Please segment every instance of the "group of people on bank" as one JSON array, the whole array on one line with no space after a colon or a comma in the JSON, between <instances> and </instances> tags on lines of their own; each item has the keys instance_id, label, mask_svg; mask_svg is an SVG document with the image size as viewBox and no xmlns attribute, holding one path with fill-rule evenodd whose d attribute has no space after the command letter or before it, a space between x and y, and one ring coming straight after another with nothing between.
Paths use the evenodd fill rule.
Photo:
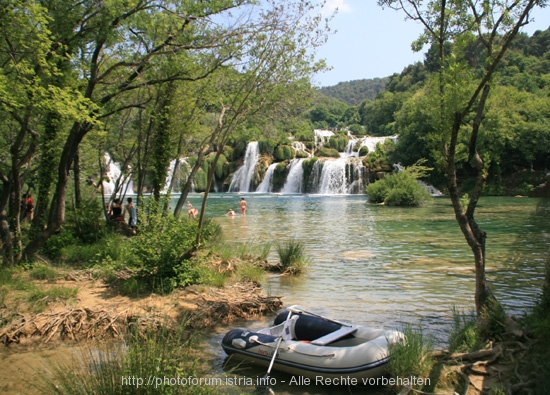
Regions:
<instances>
[{"instance_id":1,"label":"group of people on bank","mask_svg":"<svg viewBox=\"0 0 550 395\"><path fill-rule=\"evenodd\" d=\"M136 234L137 222L137 210L132 198L128 196L127 200L127 204L123 206L121 199L117 198L114 199L109 209L108 216L112 221L125 222L126 212L129 216L128 221L128 225L133 233Z\"/></svg>"}]
</instances>

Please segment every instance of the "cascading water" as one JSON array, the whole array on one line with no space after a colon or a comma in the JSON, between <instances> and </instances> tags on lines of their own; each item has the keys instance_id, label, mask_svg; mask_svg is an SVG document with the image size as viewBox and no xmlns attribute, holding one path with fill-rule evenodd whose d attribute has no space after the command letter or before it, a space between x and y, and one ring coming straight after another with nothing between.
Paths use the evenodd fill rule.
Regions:
<instances>
[{"instance_id":1,"label":"cascading water","mask_svg":"<svg viewBox=\"0 0 550 395\"><path fill-rule=\"evenodd\" d=\"M172 184L172 178L174 175L177 177L172 189L169 193L176 193L180 188L182 184L186 182L190 172L190 166L187 160L189 158L185 157L180 159L179 161L175 160L171 160L168 169L167 175L164 186L161 192L163 194L167 194L171 184ZM195 187L192 183L191 188L192 193ZM178 169L174 169L177 163L178 161Z\"/></svg>"},{"instance_id":2,"label":"cascading water","mask_svg":"<svg viewBox=\"0 0 550 395\"><path fill-rule=\"evenodd\" d=\"M292 159L289 165L289 172L285 183L281 192L285 194L303 193L303 179L304 171L302 166L304 159Z\"/></svg>"},{"instance_id":3,"label":"cascading water","mask_svg":"<svg viewBox=\"0 0 550 395\"><path fill-rule=\"evenodd\" d=\"M252 141L247 146L244 162L243 166L236 171L233 177L229 188L229 192L250 192L251 181L258 161L260 156L259 145L258 141Z\"/></svg>"},{"instance_id":4,"label":"cascading water","mask_svg":"<svg viewBox=\"0 0 550 395\"><path fill-rule=\"evenodd\" d=\"M272 180L274 171L277 165L277 163L272 163L268 168L266 171L264 178L258 187L256 191L258 193L269 193L273 191Z\"/></svg>"},{"instance_id":5,"label":"cascading water","mask_svg":"<svg viewBox=\"0 0 550 395\"><path fill-rule=\"evenodd\" d=\"M130 174L127 175L123 175L119 164L113 161L109 154L105 151L104 156L106 169L106 173L107 179L102 182L103 185L104 195L108 196L112 195L117 187L117 183L120 185L118 189L122 194L133 193L133 182L130 178ZM128 169L131 174L131 169Z\"/></svg>"}]
</instances>

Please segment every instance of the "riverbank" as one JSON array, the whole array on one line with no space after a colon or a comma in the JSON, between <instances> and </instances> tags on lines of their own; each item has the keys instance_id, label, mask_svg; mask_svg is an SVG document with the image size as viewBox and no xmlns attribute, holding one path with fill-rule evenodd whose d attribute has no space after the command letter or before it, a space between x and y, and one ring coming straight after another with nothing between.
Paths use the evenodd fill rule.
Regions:
<instances>
[{"instance_id":1,"label":"riverbank","mask_svg":"<svg viewBox=\"0 0 550 395\"><path fill-rule=\"evenodd\" d=\"M175 290L169 294L163 295L148 293L132 296L127 295L116 281L108 281L92 270L75 270L55 268L43 266L41 270L50 274L49 279L33 279L31 275L34 271L19 271L10 278L9 288L3 287L2 298L0 305L0 340L6 346L2 352L2 367L0 371L0 390L2 394L40 393L29 389L29 382L36 382L36 372L48 370L51 374L51 369L45 367L52 363L49 359L57 360L65 354L73 354L81 348L125 339L130 331L136 329L145 331L168 327L176 331L185 323L185 327L190 333L210 327L229 324L235 320L253 319L275 311L283 306L279 296L266 296L257 282L235 282L222 287L195 285Z\"/></svg>"}]
</instances>

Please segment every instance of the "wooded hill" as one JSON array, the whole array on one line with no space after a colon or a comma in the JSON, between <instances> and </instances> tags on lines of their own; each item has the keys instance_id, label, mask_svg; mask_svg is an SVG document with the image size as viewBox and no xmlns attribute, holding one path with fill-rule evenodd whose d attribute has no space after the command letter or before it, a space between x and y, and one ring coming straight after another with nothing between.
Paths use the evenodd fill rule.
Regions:
<instances>
[{"instance_id":1,"label":"wooded hill","mask_svg":"<svg viewBox=\"0 0 550 395\"><path fill-rule=\"evenodd\" d=\"M386 77L382 78L365 79L341 82L334 86L322 87L320 88L320 92L327 96L341 101L351 106L356 106L365 100L374 100L379 93L385 90L386 85L389 81L391 77Z\"/></svg>"},{"instance_id":2,"label":"wooded hill","mask_svg":"<svg viewBox=\"0 0 550 395\"><path fill-rule=\"evenodd\" d=\"M550 167L550 43L550 30L536 32L531 36L520 34L516 37L497 70L480 129L480 149L487 157L489 175L486 193L495 194L510 192L505 180L515 173L512 184L523 185L523 193L544 180L544 174ZM445 186L444 160L440 141L437 136L437 130L430 122L438 105L430 100L430 90L434 88L434 76L438 66L435 60L437 48L431 47L425 55L425 61L407 66L403 71L390 77L386 86L373 100L365 99L358 106L347 105L340 100L326 98L332 90L325 88L320 90L324 97L318 98L313 110L309 112L309 119L315 128L334 128L349 127L356 134L365 133L376 136L399 135L398 145L387 154L389 162L411 165L421 158L428 158L428 165L435 168L429 179L433 184ZM464 48L463 56L461 89L469 89L469 81L474 79L484 65L485 54L481 43L477 40ZM468 175L469 166L465 158L461 161L460 170ZM351 87L356 83L352 81L341 85Z\"/></svg>"}]
</instances>

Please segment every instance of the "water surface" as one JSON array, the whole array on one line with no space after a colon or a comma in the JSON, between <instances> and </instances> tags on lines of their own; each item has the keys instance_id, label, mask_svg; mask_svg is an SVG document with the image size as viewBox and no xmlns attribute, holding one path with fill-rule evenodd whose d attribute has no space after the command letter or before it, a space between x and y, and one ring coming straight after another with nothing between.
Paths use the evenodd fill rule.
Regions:
<instances>
[{"instance_id":1,"label":"water surface","mask_svg":"<svg viewBox=\"0 0 550 395\"><path fill-rule=\"evenodd\" d=\"M453 306L465 312L474 312L474 280L473 255L457 225L449 198L445 197L435 198L432 204L420 208L390 207L368 204L365 195L334 196L253 194L220 194L209 197L207 213L219 222L229 243L243 243L251 241L275 243L295 239L303 242L313 262L306 273L298 277L270 276L263 287L271 295L282 296L286 305L297 304L316 313L373 327L400 328L404 323L421 324L424 330L435 337L437 346L444 347L451 327ZM487 233L487 276L496 295L510 314L522 315L532 307L540 293L550 238L550 201L524 198L483 198L476 209L476 220ZM213 365L220 372L224 356L218 345L227 328L219 328L209 341L211 349L219 358ZM235 209L242 196L248 201L247 217L223 217L228 208ZM258 321L236 323L236 325L257 328L269 325L273 316ZM304 388L282 386L277 390L292 394L307 393ZM316 388L317 393L335 394L335 388L325 390ZM273 248L269 260L276 263L278 259Z\"/></svg>"}]
</instances>

